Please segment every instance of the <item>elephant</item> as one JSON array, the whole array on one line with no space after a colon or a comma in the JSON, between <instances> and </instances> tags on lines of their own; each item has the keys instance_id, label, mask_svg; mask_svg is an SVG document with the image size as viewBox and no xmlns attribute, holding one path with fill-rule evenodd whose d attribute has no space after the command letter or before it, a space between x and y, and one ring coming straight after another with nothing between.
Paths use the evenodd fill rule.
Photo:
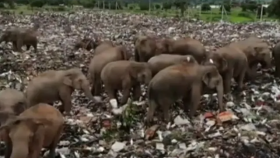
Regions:
<instances>
[{"instance_id":1,"label":"elephant","mask_svg":"<svg viewBox=\"0 0 280 158\"><path fill-rule=\"evenodd\" d=\"M35 105L39 103L44 103L53 104L53 102L59 100L62 102L62 106L60 108L61 112L66 112L66 115L70 113L72 105L71 100L71 95L74 89L82 90L89 99L96 101L94 97L91 94L89 87L89 82L85 76L80 69L76 68L72 68L67 70L48 70L40 74L36 77L31 80L28 85L26 90L27 104L29 107Z\"/></svg>"},{"instance_id":2,"label":"elephant","mask_svg":"<svg viewBox=\"0 0 280 158\"><path fill-rule=\"evenodd\" d=\"M176 40L170 39L163 39L159 40L154 38L145 36L140 36L135 42L135 60L138 61L142 62L146 62L152 57L156 55L163 54L170 54L187 55L191 55L196 59L198 63L201 63L206 57L207 53L202 43L196 40L189 38L181 38Z\"/></svg>"},{"instance_id":3,"label":"elephant","mask_svg":"<svg viewBox=\"0 0 280 158\"><path fill-rule=\"evenodd\" d=\"M106 93L107 92L109 98L112 99L117 98L117 94L116 96L118 90L122 90L123 94L123 96L120 102L121 105L126 104L129 97L131 88L133 88L133 99L138 101L141 95L141 84L143 84L148 85L148 84L152 77L152 73L148 64L148 63L143 62L129 61L121 60L123 61L116 61L109 63L102 69L101 74L101 79L104 84L105 88Z\"/></svg>"},{"instance_id":4,"label":"elephant","mask_svg":"<svg viewBox=\"0 0 280 158\"><path fill-rule=\"evenodd\" d=\"M4 132L5 140L6 145L5 158L39 158L43 147L49 149L49 158L55 158L55 149L59 141L62 132L64 127L64 119L62 114L55 108L50 105L44 103L40 103L27 109L18 116L9 119L5 124L0 127L0 130Z\"/></svg>"},{"instance_id":5,"label":"elephant","mask_svg":"<svg viewBox=\"0 0 280 158\"><path fill-rule=\"evenodd\" d=\"M153 57L148 60L148 63L152 72L153 77L155 75L161 70L169 66L177 64L183 62L187 62L194 63L198 64L198 63L192 55L185 55L167 54L160 54L162 55L157 55Z\"/></svg>"},{"instance_id":6,"label":"elephant","mask_svg":"<svg viewBox=\"0 0 280 158\"><path fill-rule=\"evenodd\" d=\"M75 43L74 48L76 50L80 48L86 49L86 50L90 51L91 49L95 49L96 45L97 45L95 41L89 38L85 38L81 40L80 40Z\"/></svg>"},{"instance_id":7,"label":"elephant","mask_svg":"<svg viewBox=\"0 0 280 158\"><path fill-rule=\"evenodd\" d=\"M280 42L276 44L272 50L273 58L274 56L275 66L275 76L280 78Z\"/></svg>"},{"instance_id":8,"label":"elephant","mask_svg":"<svg viewBox=\"0 0 280 158\"><path fill-rule=\"evenodd\" d=\"M24 111L27 108L26 103L26 98L23 92L19 91L15 89L6 88L6 89L0 91L0 123L3 124L10 116L14 116L18 115Z\"/></svg>"},{"instance_id":9,"label":"elephant","mask_svg":"<svg viewBox=\"0 0 280 158\"><path fill-rule=\"evenodd\" d=\"M120 45L118 46L117 46L106 49L103 51L95 55L94 56L91 60L89 67L88 76L89 79L92 84L92 88L91 91L92 95L96 96L101 94L102 86L102 84L100 76L102 70L105 66L107 64L114 61L123 60L127 60L130 58L130 54L129 54L124 46Z\"/></svg>"},{"instance_id":10,"label":"elephant","mask_svg":"<svg viewBox=\"0 0 280 158\"><path fill-rule=\"evenodd\" d=\"M102 41L104 42L100 42L100 44L95 48L94 55L96 55L100 53L109 48L115 47L114 46L114 45L112 41Z\"/></svg>"},{"instance_id":11,"label":"elephant","mask_svg":"<svg viewBox=\"0 0 280 158\"><path fill-rule=\"evenodd\" d=\"M180 63L182 64L173 65L166 68L157 73L152 79L149 84L148 89L148 104L149 106L147 116L147 122L151 122L155 111L158 106L163 109L163 116L165 121L170 121L169 107L179 99L182 99L184 103L184 111L190 110L188 115L191 119L198 107L200 102L201 92L204 87L212 88L216 88L218 96L218 104L221 111L225 110L223 103L223 81L216 67L212 65L201 65L193 63Z\"/></svg>"},{"instance_id":12,"label":"elephant","mask_svg":"<svg viewBox=\"0 0 280 158\"><path fill-rule=\"evenodd\" d=\"M257 75L257 66L259 62L262 66L263 67L271 67L272 58L272 54L270 49L267 43L262 41L260 40L262 39L252 38L252 37L246 40L232 43L230 45L239 49L246 55L248 62L249 67L248 68L246 75L246 78L249 79L254 79Z\"/></svg>"},{"instance_id":13,"label":"elephant","mask_svg":"<svg viewBox=\"0 0 280 158\"><path fill-rule=\"evenodd\" d=\"M146 62L152 57L156 55L158 55L165 51L163 46L160 42L159 40L154 37L146 36L141 36L137 37L134 43L135 47L135 61L142 62Z\"/></svg>"},{"instance_id":14,"label":"elephant","mask_svg":"<svg viewBox=\"0 0 280 158\"><path fill-rule=\"evenodd\" d=\"M202 64L207 65L215 65L219 71L223 79L224 89L224 93L226 94L230 92L231 86L231 80L233 77L238 84L238 86L239 90L243 89L244 84L244 77L245 77L248 66L248 61L246 55L239 49L230 45L227 45L227 46L219 48L214 52L209 53L206 61Z\"/></svg>"},{"instance_id":15,"label":"elephant","mask_svg":"<svg viewBox=\"0 0 280 158\"><path fill-rule=\"evenodd\" d=\"M7 42L12 42L13 44L13 50L17 51L22 52L21 46L26 45L28 51L32 45L36 54L37 50L37 45L38 41L37 36L37 29L33 28L15 28L17 27L8 29L5 31L4 32L0 38L0 42L1 44L4 40L7 44Z\"/></svg>"}]
</instances>

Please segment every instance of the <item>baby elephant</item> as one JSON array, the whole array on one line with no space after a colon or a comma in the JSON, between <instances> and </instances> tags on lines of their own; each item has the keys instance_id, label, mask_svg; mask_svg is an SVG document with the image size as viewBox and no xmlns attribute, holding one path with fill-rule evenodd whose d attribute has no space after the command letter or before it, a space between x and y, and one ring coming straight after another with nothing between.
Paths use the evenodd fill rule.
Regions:
<instances>
[{"instance_id":1,"label":"baby elephant","mask_svg":"<svg viewBox=\"0 0 280 158\"><path fill-rule=\"evenodd\" d=\"M19 115L21 113L26 109L26 98L23 92L13 89L8 88L1 91L0 92L0 121L1 125L3 123L11 116Z\"/></svg>"},{"instance_id":2,"label":"baby elephant","mask_svg":"<svg viewBox=\"0 0 280 158\"><path fill-rule=\"evenodd\" d=\"M62 103L61 112L65 111L68 114L71 110L72 105L71 100L71 95L74 89L82 90L89 99L95 100L90 91L89 87L89 83L86 77L79 68L73 68L66 70L49 70L42 73L32 80L30 82L28 86L26 91L28 106L33 106L39 103L46 103L51 104L56 101L60 100Z\"/></svg>"},{"instance_id":3,"label":"baby elephant","mask_svg":"<svg viewBox=\"0 0 280 158\"><path fill-rule=\"evenodd\" d=\"M0 127L0 129L5 131L5 136L7 137L5 140L6 145L6 149L5 158L39 158L42 147L47 148L50 150L49 154L49 158L55 158L55 149L59 141L61 134L63 130L64 121L63 116L57 109L47 104L40 103L26 110L18 116L8 120L4 125Z\"/></svg>"},{"instance_id":4,"label":"baby elephant","mask_svg":"<svg viewBox=\"0 0 280 158\"><path fill-rule=\"evenodd\" d=\"M147 63L143 63L132 61L126 61L122 60L124 61L117 61L109 63L102 69L101 75L101 79L105 85L105 89L108 94L109 98L112 99L116 98L116 93L119 89L123 91L123 97L120 102L122 105L126 103L128 99L130 92L131 88L133 88L134 100L138 100L141 95L141 84L148 84L151 79L152 76L151 71Z\"/></svg>"},{"instance_id":5,"label":"baby elephant","mask_svg":"<svg viewBox=\"0 0 280 158\"><path fill-rule=\"evenodd\" d=\"M199 105L202 92L203 84L212 89L216 88L218 95L218 102L220 110L224 112L224 108L222 100L223 98L223 80L215 66L204 66L196 64L190 63L183 63L168 67L162 70L156 74L150 82L148 89L148 101L149 107L147 117L148 122L152 121L153 117L155 111L158 106L163 110L163 114L165 121L170 121L169 111L169 107L179 99L183 99L185 111L190 110L189 117L192 117L196 111Z\"/></svg>"},{"instance_id":6,"label":"baby elephant","mask_svg":"<svg viewBox=\"0 0 280 158\"><path fill-rule=\"evenodd\" d=\"M166 54L162 54L160 55L155 56L151 58L150 58L148 62L150 66L153 76L159 72L161 70L169 66L181 63L182 62L197 63L196 59L191 55L186 55Z\"/></svg>"}]
</instances>

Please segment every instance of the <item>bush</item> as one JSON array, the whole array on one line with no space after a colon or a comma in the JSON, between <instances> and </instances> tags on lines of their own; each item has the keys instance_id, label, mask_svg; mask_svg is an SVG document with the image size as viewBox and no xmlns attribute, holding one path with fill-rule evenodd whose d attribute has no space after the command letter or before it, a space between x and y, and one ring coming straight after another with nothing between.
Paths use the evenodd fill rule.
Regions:
<instances>
[{"instance_id":1,"label":"bush","mask_svg":"<svg viewBox=\"0 0 280 158\"><path fill-rule=\"evenodd\" d=\"M221 12L224 6L224 9L228 12L232 11L231 10L231 8L230 4L223 4L225 5L221 5L220 10Z\"/></svg>"},{"instance_id":2,"label":"bush","mask_svg":"<svg viewBox=\"0 0 280 158\"><path fill-rule=\"evenodd\" d=\"M134 8L135 7L131 5L129 6L128 7L129 10L133 10Z\"/></svg>"},{"instance_id":3,"label":"bush","mask_svg":"<svg viewBox=\"0 0 280 158\"><path fill-rule=\"evenodd\" d=\"M57 9L57 11L65 11L67 9L63 6L58 6Z\"/></svg>"},{"instance_id":4,"label":"bush","mask_svg":"<svg viewBox=\"0 0 280 158\"><path fill-rule=\"evenodd\" d=\"M40 0L33 0L35 1L31 1L30 6L33 7L39 7L40 8L44 6L44 2Z\"/></svg>"},{"instance_id":5,"label":"bush","mask_svg":"<svg viewBox=\"0 0 280 158\"><path fill-rule=\"evenodd\" d=\"M238 15L238 16L243 17L251 18L251 15L247 12L240 12Z\"/></svg>"},{"instance_id":6,"label":"bush","mask_svg":"<svg viewBox=\"0 0 280 158\"><path fill-rule=\"evenodd\" d=\"M172 3L166 2L164 2L162 6L163 9L166 10L173 8L172 7Z\"/></svg>"},{"instance_id":7,"label":"bush","mask_svg":"<svg viewBox=\"0 0 280 158\"><path fill-rule=\"evenodd\" d=\"M140 10L149 10L149 4L147 3L140 3L139 6Z\"/></svg>"},{"instance_id":8,"label":"bush","mask_svg":"<svg viewBox=\"0 0 280 158\"><path fill-rule=\"evenodd\" d=\"M161 5L159 4L154 4L154 8L158 10L159 9L161 9Z\"/></svg>"},{"instance_id":9,"label":"bush","mask_svg":"<svg viewBox=\"0 0 280 158\"><path fill-rule=\"evenodd\" d=\"M5 7L4 3L0 3L0 8L5 8Z\"/></svg>"},{"instance_id":10,"label":"bush","mask_svg":"<svg viewBox=\"0 0 280 158\"><path fill-rule=\"evenodd\" d=\"M204 11L210 11L211 9L210 5L206 3L205 3L201 5L201 10Z\"/></svg>"}]
</instances>

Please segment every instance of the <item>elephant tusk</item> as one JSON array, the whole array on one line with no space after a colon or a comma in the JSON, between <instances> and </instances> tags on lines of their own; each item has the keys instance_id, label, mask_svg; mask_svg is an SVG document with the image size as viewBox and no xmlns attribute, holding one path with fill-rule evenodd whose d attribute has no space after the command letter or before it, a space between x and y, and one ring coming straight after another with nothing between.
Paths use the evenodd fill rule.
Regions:
<instances>
[{"instance_id":1,"label":"elephant tusk","mask_svg":"<svg viewBox=\"0 0 280 158\"><path fill-rule=\"evenodd\" d=\"M209 59L209 62L212 64L214 64L214 61L211 59Z\"/></svg>"},{"instance_id":2,"label":"elephant tusk","mask_svg":"<svg viewBox=\"0 0 280 158\"><path fill-rule=\"evenodd\" d=\"M190 63L190 59L191 60L189 56L187 58L188 63L189 61Z\"/></svg>"}]
</instances>

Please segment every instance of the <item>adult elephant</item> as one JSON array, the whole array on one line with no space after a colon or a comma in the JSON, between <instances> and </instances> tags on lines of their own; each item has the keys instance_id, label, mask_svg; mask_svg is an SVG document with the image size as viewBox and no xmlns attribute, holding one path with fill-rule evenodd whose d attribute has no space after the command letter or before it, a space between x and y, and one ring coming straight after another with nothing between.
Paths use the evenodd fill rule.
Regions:
<instances>
[{"instance_id":1,"label":"adult elephant","mask_svg":"<svg viewBox=\"0 0 280 158\"><path fill-rule=\"evenodd\" d=\"M246 74L247 78L252 79L256 77L257 75L257 66L259 63L263 66L261 67L269 67L271 66L272 58L272 54L268 44L260 39L259 39L255 37L251 37L243 41L234 42L229 45L239 49L246 55L248 62L248 69Z\"/></svg>"},{"instance_id":2,"label":"adult elephant","mask_svg":"<svg viewBox=\"0 0 280 158\"><path fill-rule=\"evenodd\" d=\"M138 61L142 62L146 62L152 57L156 55L163 54L169 54L188 55L192 55L200 64L206 57L206 51L203 45L200 41L189 38L183 38L175 40L171 39L158 39L146 36L141 36L136 40L135 45L135 60Z\"/></svg>"},{"instance_id":3,"label":"adult elephant","mask_svg":"<svg viewBox=\"0 0 280 158\"><path fill-rule=\"evenodd\" d=\"M82 90L89 99L95 100L90 91L89 87L89 83L86 77L79 68L73 68L66 70L48 70L40 74L32 80L29 83L26 91L27 101L28 106L33 106L39 103L45 103L52 104L56 101L62 101L62 105L60 110L69 113L71 109L72 105L71 100L71 96L72 92L76 89L78 90Z\"/></svg>"},{"instance_id":4,"label":"adult elephant","mask_svg":"<svg viewBox=\"0 0 280 158\"><path fill-rule=\"evenodd\" d=\"M102 84L100 76L102 69L109 63L115 61L124 60L128 60L130 57L130 55L125 47L121 45L117 46L108 48L100 52L99 52L95 55L92 58L89 66L88 77L90 80L92 84L92 88L91 91L92 95L100 95L101 93L102 88Z\"/></svg>"},{"instance_id":5,"label":"adult elephant","mask_svg":"<svg viewBox=\"0 0 280 158\"><path fill-rule=\"evenodd\" d=\"M32 48L33 46L35 52L37 52L37 46L38 40L37 35L37 27L33 28L24 28L14 27L6 30L4 32L0 38L0 43L4 42L3 41L7 43L8 42L12 42L13 44L13 50L17 51L22 52L21 46L26 45L28 51L32 45Z\"/></svg>"}]
</instances>

